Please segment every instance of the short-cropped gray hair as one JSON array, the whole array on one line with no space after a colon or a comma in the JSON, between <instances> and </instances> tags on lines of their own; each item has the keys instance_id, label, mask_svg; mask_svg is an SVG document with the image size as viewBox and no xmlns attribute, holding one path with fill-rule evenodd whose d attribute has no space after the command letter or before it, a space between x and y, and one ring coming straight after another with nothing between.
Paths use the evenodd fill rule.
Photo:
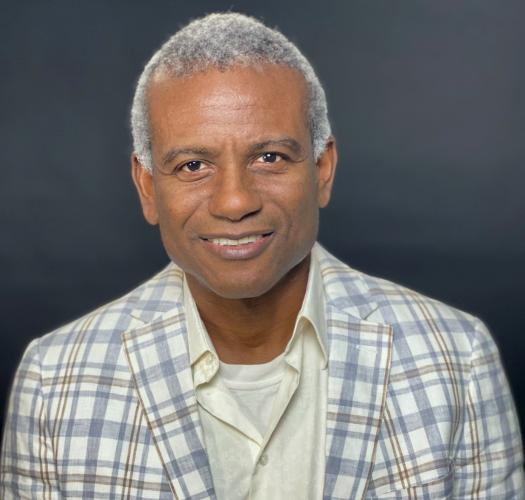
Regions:
<instances>
[{"instance_id":1,"label":"short-cropped gray hair","mask_svg":"<svg viewBox=\"0 0 525 500\"><path fill-rule=\"evenodd\" d=\"M131 110L131 123L134 151L142 165L151 172L153 165L151 147L151 135L148 108L148 90L152 77L159 71L166 71L176 77L187 76L210 67L225 69L236 64L247 66L254 66L264 63L276 64L295 69L303 75L308 91L308 118L314 158L318 159L324 150L331 131L327 110L325 93L311 65L298 48L281 33L266 26L254 18L238 13L214 13L193 21L181 29L168 39L152 57L146 65L137 83Z\"/></svg>"}]
</instances>

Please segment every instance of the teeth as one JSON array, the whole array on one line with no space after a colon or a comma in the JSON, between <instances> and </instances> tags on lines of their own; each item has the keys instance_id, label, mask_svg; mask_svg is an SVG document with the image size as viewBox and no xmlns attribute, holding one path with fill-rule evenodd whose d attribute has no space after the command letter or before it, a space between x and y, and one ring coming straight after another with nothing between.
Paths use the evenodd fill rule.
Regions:
<instances>
[{"instance_id":1,"label":"teeth","mask_svg":"<svg viewBox=\"0 0 525 500\"><path fill-rule=\"evenodd\" d=\"M246 237L236 240L222 238L212 239L208 240L216 244L226 246L236 246L255 242L264 236L260 235L258 236L250 236Z\"/></svg>"}]
</instances>

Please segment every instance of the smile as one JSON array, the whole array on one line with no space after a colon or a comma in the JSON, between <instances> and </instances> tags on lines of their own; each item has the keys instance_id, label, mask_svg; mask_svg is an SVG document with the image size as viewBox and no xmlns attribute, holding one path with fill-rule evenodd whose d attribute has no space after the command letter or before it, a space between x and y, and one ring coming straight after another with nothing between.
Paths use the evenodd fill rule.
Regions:
<instances>
[{"instance_id":1,"label":"smile","mask_svg":"<svg viewBox=\"0 0 525 500\"><path fill-rule=\"evenodd\" d=\"M248 235L234 238L230 237L216 237L200 238L205 245L205 247L215 255L223 259L230 260L244 260L256 257L264 251L270 243L272 239L273 233Z\"/></svg>"},{"instance_id":2,"label":"smile","mask_svg":"<svg viewBox=\"0 0 525 500\"><path fill-rule=\"evenodd\" d=\"M238 239L217 238L209 239L210 242L223 246L237 246L252 243L263 238L263 235L258 235L256 236L249 236Z\"/></svg>"}]
</instances>

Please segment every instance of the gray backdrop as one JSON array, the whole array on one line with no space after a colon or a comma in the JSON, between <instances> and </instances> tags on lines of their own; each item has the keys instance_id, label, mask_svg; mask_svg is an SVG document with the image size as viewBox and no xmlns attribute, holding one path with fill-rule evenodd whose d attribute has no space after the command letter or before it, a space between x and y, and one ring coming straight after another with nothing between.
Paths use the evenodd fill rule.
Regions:
<instances>
[{"instance_id":1,"label":"gray backdrop","mask_svg":"<svg viewBox=\"0 0 525 500\"><path fill-rule=\"evenodd\" d=\"M0 201L2 283L0 324L0 410L4 410L7 390L24 347L32 339L131 289L167 263L156 230L144 223L129 176L130 139L127 121L132 88L145 61L166 37L191 18L214 10L229 9L250 13L283 30L309 56L326 87L332 120L339 145L340 159L333 201L322 213L320 241L336 255L360 270L392 279L480 316L491 328L499 344L522 418L525 413L525 380L523 373L525 312L522 288L525 278L524 189L525 59L523 55L525 2L500 0L378 1L156 1L62 1L19 1L0 4Z\"/></svg>"}]
</instances>

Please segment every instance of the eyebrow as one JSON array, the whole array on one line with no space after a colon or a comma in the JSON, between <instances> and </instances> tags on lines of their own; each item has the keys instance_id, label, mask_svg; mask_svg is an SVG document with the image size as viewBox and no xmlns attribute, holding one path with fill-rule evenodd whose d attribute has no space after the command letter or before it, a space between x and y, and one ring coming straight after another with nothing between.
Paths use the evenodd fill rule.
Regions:
<instances>
[{"instance_id":1,"label":"eyebrow","mask_svg":"<svg viewBox=\"0 0 525 500\"><path fill-rule=\"evenodd\" d=\"M296 154L303 154L303 148L299 142L294 139L290 137L284 137L277 139L272 139L257 143L253 144L251 148L250 147L251 152L254 152L265 149L272 146L283 146L288 148Z\"/></svg>"},{"instance_id":2,"label":"eyebrow","mask_svg":"<svg viewBox=\"0 0 525 500\"><path fill-rule=\"evenodd\" d=\"M162 165L166 165L173 161L177 156L185 154L188 155L194 155L202 157L211 157L218 156L218 152L199 146L189 146L180 148L176 147L172 148L165 153L162 159ZM286 136L281 138L265 140L251 145L249 149L250 154L259 151L260 151L272 146L281 146L289 148L294 153L299 155L303 153L303 148L299 142L291 137Z\"/></svg>"},{"instance_id":3,"label":"eyebrow","mask_svg":"<svg viewBox=\"0 0 525 500\"><path fill-rule=\"evenodd\" d=\"M207 149L202 147L194 146L196 147L188 146L190 147L178 148L172 148L166 152L162 159L162 163L164 166L168 164L174 160L177 156L185 154L190 155L213 157L217 154Z\"/></svg>"}]
</instances>

